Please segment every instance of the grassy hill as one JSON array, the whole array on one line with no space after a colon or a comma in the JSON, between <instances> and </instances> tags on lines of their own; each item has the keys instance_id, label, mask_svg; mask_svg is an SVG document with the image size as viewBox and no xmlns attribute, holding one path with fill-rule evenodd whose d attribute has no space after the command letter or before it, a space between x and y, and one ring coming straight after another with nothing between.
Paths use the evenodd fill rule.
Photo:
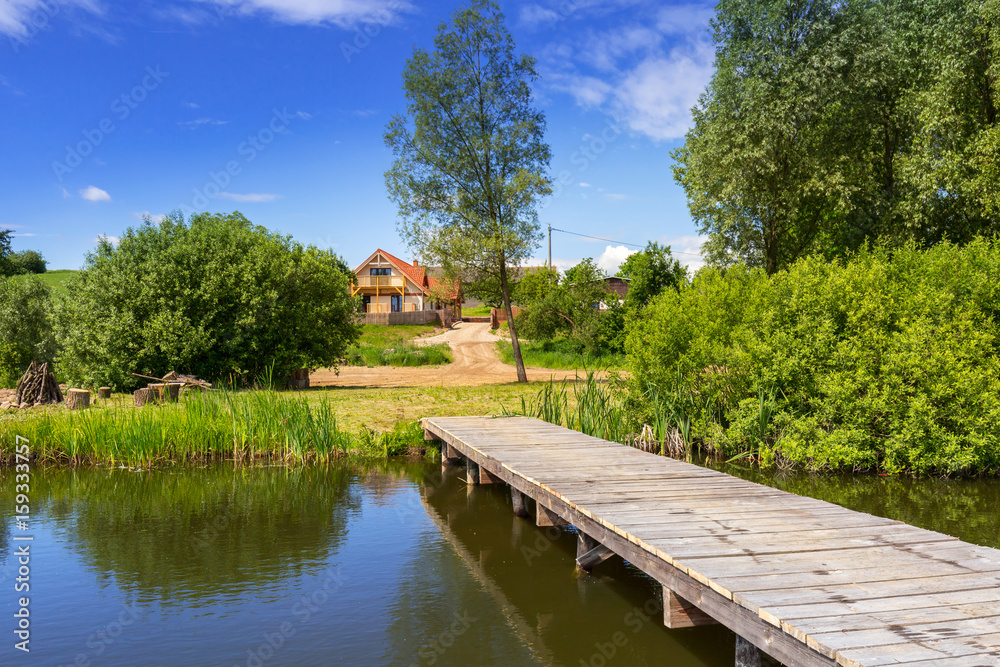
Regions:
<instances>
[{"instance_id":1,"label":"grassy hill","mask_svg":"<svg viewBox=\"0 0 1000 667\"><path fill-rule=\"evenodd\" d=\"M69 277L79 272L76 270L50 270L43 274L37 274L40 279L57 293L61 293L64 289L63 284ZM27 275L23 276L18 276L23 279L27 279Z\"/></svg>"}]
</instances>

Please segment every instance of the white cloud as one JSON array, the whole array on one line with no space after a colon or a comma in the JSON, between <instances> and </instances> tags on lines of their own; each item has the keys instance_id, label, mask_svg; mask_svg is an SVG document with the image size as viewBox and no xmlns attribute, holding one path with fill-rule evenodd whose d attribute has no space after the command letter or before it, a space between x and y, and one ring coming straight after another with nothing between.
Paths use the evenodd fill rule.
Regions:
<instances>
[{"instance_id":1,"label":"white cloud","mask_svg":"<svg viewBox=\"0 0 1000 667\"><path fill-rule=\"evenodd\" d=\"M253 193L243 194L224 192L220 192L217 198L241 202L258 203L269 202L273 201L280 196L276 194L262 193Z\"/></svg>"},{"instance_id":2,"label":"white cloud","mask_svg":"<svg viewBox=\"0 0 1000 667\"><path fill-rule=\"evenodd\" d=\"M639 252L635 249L631 249L623 245L615 246L608 245L602 253L595 261L598 267L610 275L616 275L621 264L630 255Z\"/></svg>"},{"instance_id":3,"label":"white cloud","mask_svg":"<svg viewBox=\"0 0 1000 667\"><path fill-rule=\"evenodd\" d=\"M18 237L34 237L39 235L36 233L15 233L17 234L13 234L13 236Z\"/></svg>"},{"instance_id":4,"label":"white cloud","mask_svg":"<svg viewBox=\"0 0 1000 667\"><path fill-rule=\"evenodd\" d=\"M632 129L656 139L665 140L683 137L692 124L690 111L709 82L713 71L714 51L710 44L703 43L674 49L667 58L652 58L645 60L629 73L615 92L614 108Z\"/></svg>"},{"instance_id":5,"label":"white cloud","mask_svg":"<svg viewBox=\"0 0 1000 667\"><path fill-rule=\"evenodd\" d=\"M521 8L519 18L521 23L527 27L533 29L539 28L544 24L554 23L561 18L557 12L551 9L535 4L530 4Z\"/></svg>"},{"instance_id":6,"label":"white cloud","mask_svg":"<svg viewBox=\"0 0 1000 667\"><path fill-rule=\"evenodd\" d=\"M617 193L606 193L605 196L606 199L614 201L619 201L627 199L628 195Z\"/></svg>"},{"instance_id":7,"label":"white cloud","mask_svg":"<svg viewBox=\"0 0 1000 667\"><path fill-rule=\"evenodd\" d=\"M158 224L167 218L165 214L153 214L148 211L143 211L141 212L133 212L132 216L138 220L143 221L148 218L154 223Z\"/></svg>"},{"instance_id":8,"label":"white cloud","mask_svg":"<svg viewBox=\"0 0 1000 667\"><path fill-rule=\"evenodd\" d=\"M91 243L95 244L99 243L103 241L107 241L113 245L117 245L120 241L119 237L111 235L99 234L97 237L91 240Z\"/></svg>"},{"instance_id":9,"label":"white cloud","mask_svg":"<svg viewBox=\"0 0 1000 667\"><path fill-rule=\"evenodd\" d=\"M196 103L192 102L184 102L183 105L184 106L191 109L199 109L200 105Z\"/></svg>"},{"instance_id":10,"label":"white cloud","mask_svg":"<svg viewBox=\"0 0 1000 667\"><path fill-rule=\"evenodd\" d=\"M178 122L178 126L194 129L201 126L220 126L229 123L226 121L218 120L206 117L202 117L194 120Z\"/></svg>"},{"instance_id":11,"label":"white cloud","mask_svg":"<svg viewBox=\"0 0 1000 667\"><path fill-rule=\"evenodd\" d=\"M293 24L331 24L343 27L352 27L363 21L377 21L383 24L391 23L399 11L405 11L411 9L409 3L399 0L201 0L215 6L220 13L235 13L241 15L263 14L281 22Z\"/></svg>"},{"instance_id":12,"label":"white cloud","mask_svg":"<svg viewBox=\"0 0 1000 667\"><path fill-rule=\"evenodd\" d=\"M66 8L74 9L78 8L99 15L102 11L96 0L61 0L57 2L41 0L3 0L0 4L0 32L22 40L30 38L51 23L55 16Z\"/></svg>"},{"instance_id":13,"label":"white cloud","mask_svg":"<svg viewBox=\"0 0 1000 667\"><path fill-rule=\"evenodd\" d=\"M61 193L63 198L70 198L72 197L71 193L64 187L61 187Z\"/></svg>"},{"instance_id":14,"label":"white cloud","mask_svg":"<svg viewBox=\"0 0 1000 667\"><path fill-rule=\"evenodd\" d=\"M580 181L579 186L583 188L588 188L592 187L591 184L585 182L581 182Z\"/></svg>"},{"instance_id":15,"label":"white cloud","mask_svg":"<svg viewBox=\"0 0 1000 667\"><path fill-rule=\"evenodd\" d=\"M91 185L86 188L79 191L80 196L84 199L92 202L111 201L111 196L106 191Z\"/></svg>"},{"instance_id":16,"label":"white cloud","mask_svg":"<svg viewBox=\"0 0 1000 667\"><path fill-rule=\"evenodd\" d=\"M631 130L657 140L670 140L683 137L692 124L690 111L710 81L714 66L714 48L708 36L709 21L715 9L709 4L691 3L666 7L633 6L613 16L609 14L594 25L609 26L599 30L566 32L566 39L543 48L540 56L543 79L551 89L569 94L581 107L603 110Z\"/></svg>"}]
</instances>

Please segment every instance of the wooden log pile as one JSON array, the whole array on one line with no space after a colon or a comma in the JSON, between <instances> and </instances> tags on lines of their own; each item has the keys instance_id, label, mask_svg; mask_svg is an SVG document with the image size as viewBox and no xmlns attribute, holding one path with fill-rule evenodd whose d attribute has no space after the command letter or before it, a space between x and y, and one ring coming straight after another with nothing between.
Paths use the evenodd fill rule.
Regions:
<instances>
[{"instance_id":1,"label":"wooden log pile","mask_svg":"<svg viewBox=\"0 0 1000 667\"><path fill-rule=\"evenodd\" d=\"M175 371L171 371L161 378L134 373L131 375L156 381L148 383L146 388L135 390L134 395L134 405L139 407L148 403L154 404L166 401L177 401L180 394L189 391L206 391L212 389L212 384L192 375L179 374Z\"/></svg>"},{"instance_id":2,"label":"wooden log pile","mask_svg":"<svg viewBox=\"0 0 1000 667\"><path fill-rule=\"evenodd\" d=\"M59 403L63 402L63 395L56 381L54 374L49 368L48 362L40 365L33 361L17 384L15 398L13 404L23 408L46 404Z\"/></svg>"}]
</instances>

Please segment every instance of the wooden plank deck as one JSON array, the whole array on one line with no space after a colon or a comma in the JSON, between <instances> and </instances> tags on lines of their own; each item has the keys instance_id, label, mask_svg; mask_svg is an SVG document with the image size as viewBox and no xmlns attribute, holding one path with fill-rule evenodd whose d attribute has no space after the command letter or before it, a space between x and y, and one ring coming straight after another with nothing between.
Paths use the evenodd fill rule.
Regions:
<instances>
[{"instance_id":1,"label":"wooden plank deck","mask_svg":"<svg viewBox=\"0 0 1000 667\"><path fill-rule=\"evenodd\" d=\"M509 483L517 505L519 493L535 500L538 525L567 522L581 531L581 548L601 544L635 565L664 585L665 593L691 605L786 665L867 667L885 665L1000 666L1000 551L963 542L953 537L773 489L721 473L591 437L531 418L454 417L424 419L425 437L442 441L443 460L466 458L475 481Z\"/></svg>"}]
</instances>

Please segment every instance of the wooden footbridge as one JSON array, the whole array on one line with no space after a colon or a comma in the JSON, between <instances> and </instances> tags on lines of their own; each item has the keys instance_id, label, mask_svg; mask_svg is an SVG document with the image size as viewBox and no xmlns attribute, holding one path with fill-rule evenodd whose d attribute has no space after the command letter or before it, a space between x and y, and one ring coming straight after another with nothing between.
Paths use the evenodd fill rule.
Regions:
<instances>
[{"instance_id":1,"label":"wooden footbridge","mask_svg":"<svg viewBox=\"0 0 1000 667\"><path fill-rule=\"evenodd\" d=\"M578 531L577 566L587 571L614 554L623 557L663 585L665 624L671 628L720 622L737 634L737 666L759 665L760 650L787 665L868 667L886 665L965 667L1000 665L1000 551L973 545L949 536L745 481L725 474L592 437L531 418L454 417L424 419L425 438L441 441L443 466L466 460L471 484L509 484L515 513L528 517L533 504L537 526L572 524Z\"/></svg>"}]
</instances>

